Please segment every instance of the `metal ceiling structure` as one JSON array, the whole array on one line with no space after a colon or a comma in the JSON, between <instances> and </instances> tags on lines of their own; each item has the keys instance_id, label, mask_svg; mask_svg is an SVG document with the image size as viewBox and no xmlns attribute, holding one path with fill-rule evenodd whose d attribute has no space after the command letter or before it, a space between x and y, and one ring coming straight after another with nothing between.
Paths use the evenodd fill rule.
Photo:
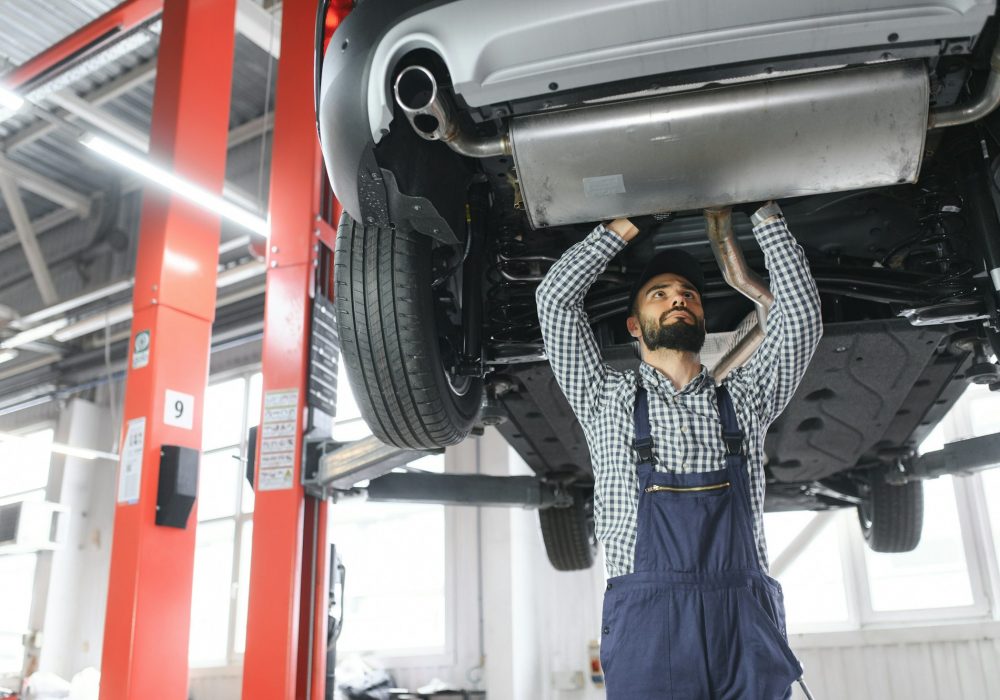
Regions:
<instances>
[{"instance_id":1,"label":"metal ceiling structure","mask_svg":"<svg viewBox=\"0 0 1000 700\"><path fill-rule=\"evenodd\" d=\"M18 84L34 58L119 5L120 0L6 0L0 7L0 86L13 87L32 104L6 119L0 113L0 423L25 407L88 389L99 382L120 379L131 316L131 288L142 192L146 184L89 152L78 140L78 131L93 132L140 153L147 150L159 38L159 21L156 15L82 56L72 58L24 85ZM266 216L276 60L280 49L280 0L238 0L225 199ZM216 345L232 348L259 339L263 302L263 264L251 254L247 232L224 222L220 252L219 298L214 337Z\"/></svg>"}]
</instances>

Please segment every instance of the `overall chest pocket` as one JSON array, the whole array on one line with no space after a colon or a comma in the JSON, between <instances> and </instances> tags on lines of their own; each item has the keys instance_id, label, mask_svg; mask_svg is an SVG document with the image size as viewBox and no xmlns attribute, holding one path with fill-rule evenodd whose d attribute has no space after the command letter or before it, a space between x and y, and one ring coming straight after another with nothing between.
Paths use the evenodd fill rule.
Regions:
<instances>
[{"instance_id":1,"label":"overall chest pocket","mask_svg":"<svg viewBox=\"0 0 1000 700\"><path fill-rule=\"evenodd\" d=\"M683 496L698 495L703 496L722 495L726 490L731 488L731 482L727 480L721 482L701 485L683 486L677 486L656 484L652 484L646 487L643 491L647 494L665 493Z\"/></svg>"}]
</instances>

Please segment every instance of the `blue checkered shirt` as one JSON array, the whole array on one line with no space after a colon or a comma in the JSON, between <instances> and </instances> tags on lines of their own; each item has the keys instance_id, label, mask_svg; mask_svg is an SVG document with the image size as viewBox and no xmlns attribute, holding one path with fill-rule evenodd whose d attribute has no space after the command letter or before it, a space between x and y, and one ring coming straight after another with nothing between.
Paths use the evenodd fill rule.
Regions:
<instances>
[{"instance_id":1,"label":"blue checkered shirt","mask_svg":"<svg viewBox=\"0 0 1000 700\"><path fill-rule=\"evenodd\" d=\"M604 547L608 577L632 573L634 559L638 489L633 414L637 385L640 381L649 393L649 413L658 472L707 472L724 468L725 447L722 441L714 380L703 365L700 373L680 390L650 365L642 362L639 371L618 371L604 363L584 310L584 298L592 283L626 242L601 224L582 241L568 249L548 272L536 295L545 349L555 376L581 424L590 449L595 479L595 520L597 537ZM756 226L753 232L765 256L774 302L768 317L765 340L749 360L724 378L746 438L755 537L760 567L767 572L768 562L763 526L764 477L763 448L767 427L787 405L807 367L822 332L819 296L804 254L788 230L781 215Z\"/></svg>"}]
</instances>

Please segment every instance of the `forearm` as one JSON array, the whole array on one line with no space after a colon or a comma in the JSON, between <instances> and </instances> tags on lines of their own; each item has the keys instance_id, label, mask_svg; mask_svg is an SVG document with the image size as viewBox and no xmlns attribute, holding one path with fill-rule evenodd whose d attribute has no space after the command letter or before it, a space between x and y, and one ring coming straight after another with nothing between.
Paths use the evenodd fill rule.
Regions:
<instances>
[{"instance_id":1,"label":"forearm","mask_svg":"<svg viewBox=\"0 0 1000 700\"><path fill-rule=\"evenodd\" d=\"M587 420L596 408L606 374L606 370L586 315L583 302L588 289L606 267L610 259L626 245L626 241L604 226L599 226L582 241L568 249L552 267L536 292L538 313L545 350L554 374L577 416L583 421Z\"/></svg>"},{"instance_id":2,"label":"forearm","mask_svg":"<svg viewBox=\"0 0 1000 700\"><path fill-rule=\"evenodd\" d=\"M790 232L783 216L779 215L770 218L754 227L754 235L764 254L770 281L769 287L774 299L772 309L779 311L784 329L810 341L810 349L818 340L822 332L821 309L819 295L804 252Z\"/></svg>"},{"instance_id":3,"label":"forearm","mask_svg":"<svg viewBox=\"0 0 1000 700\"><path fill-rule=\"evenodd\" d=\"M819 295L809 270L804 252L791 235L782 215L755 226L754 234L764 253L770 280L770 287L774 300L767 321L764 341L741 372L750 386L755 387L758 395L757 406L766 420L773 420L788 403L805 371L822 334L822 322Z\"/></svg>"}]
</instances>

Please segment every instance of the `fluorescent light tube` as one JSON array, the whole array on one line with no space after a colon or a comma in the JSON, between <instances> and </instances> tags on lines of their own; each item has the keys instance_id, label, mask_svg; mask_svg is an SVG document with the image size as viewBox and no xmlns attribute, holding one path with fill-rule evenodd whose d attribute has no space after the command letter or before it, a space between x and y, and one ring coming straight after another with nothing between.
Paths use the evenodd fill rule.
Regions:
<instances>
[{"instance_id":1,"label":"fluorescent light tube","mask_svg":"<svg viewBox=\"0 0 1000 700\"><path fill-rule=\"evenodd\" d=\"M33 342L51 337L57 331L69 324L68 319L57 319L47 323L25 330L0 343L0 350L10 350Z\"/></svg>"},{"instance_id":2,"label":"fluorescent light tube","mask_svg":"<svg viewBox=\"0 0 1000 700\"><path fill-rule=\"evenodd\" d=\"M126 168L159 186L169 190L194 204L236 223L265 238L269 237L269 223L259 216L230 202L175 174L154 164L144 157L94 134L87 134L80 138L81 143L106 158Z\"/></svg>"},{"instance_id":3,"label":"fluorescent light tube","mask_svg":"<svg viewBox=\"0 0 1000 700\"><path fill-rule=\"evenodd\" d=\"M7 349L3 350L0 350L0 364L10 361L14 359L18 356L19 352L14 349Z\"/></svg>"},{"instance_id":4,"label":"fluorescent light tube","mask_svg":"<svg viewBox=\"0 0 1000 700\"><path fill-rule=\"evenodd\" d=\"M24 99L14 92L0 85L0 109L7 110L15 112L23 107L24 103Z\"/></svg>"}]
</instances>

